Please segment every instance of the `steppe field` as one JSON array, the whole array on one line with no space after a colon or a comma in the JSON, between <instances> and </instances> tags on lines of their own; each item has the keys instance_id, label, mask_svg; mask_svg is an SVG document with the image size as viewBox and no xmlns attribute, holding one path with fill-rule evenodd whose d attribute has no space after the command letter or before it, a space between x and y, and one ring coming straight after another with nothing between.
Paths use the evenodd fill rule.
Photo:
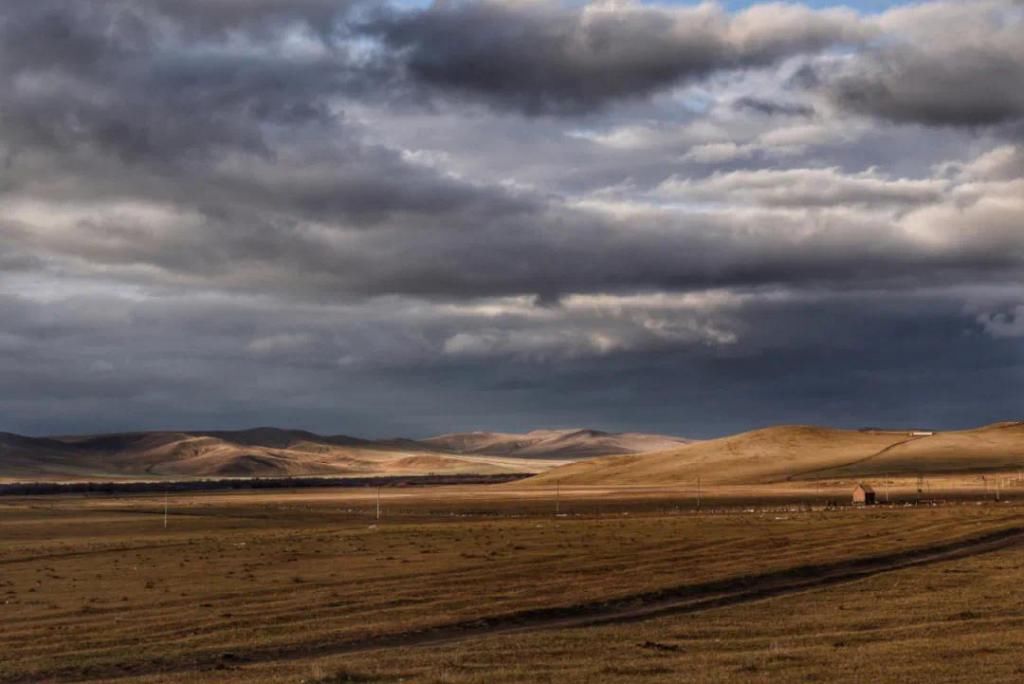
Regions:
<instances>
[{"instance_id":1,"label":"steppe field","mask_svg":"<svg viewBox=\"0 0 1024 684\"><path fill-rule=\"evenodd\" d=\"M892 503L871 508L825 508L830 499L848 500L850 482L792 483L745 487L714 485L702 488L699 511L693 486L599 487L524 482L501 485L383 489L379 521L375 489L176 494L162 495L0 497L0 682L465 682L1019 681L1024 675L1024 486L1007 480L998 500L983 488L930 491L919 504L915 480L889 482Z\"/></svg>"}]
</instances>

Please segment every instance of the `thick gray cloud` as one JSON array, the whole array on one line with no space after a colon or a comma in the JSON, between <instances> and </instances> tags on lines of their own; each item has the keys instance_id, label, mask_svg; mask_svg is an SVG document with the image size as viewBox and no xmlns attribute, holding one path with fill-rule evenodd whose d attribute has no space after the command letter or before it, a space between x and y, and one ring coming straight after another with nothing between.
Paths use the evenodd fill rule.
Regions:
<instances>
[{"instance_id":1,"label":"thick gray cloud","mask_svg":"<svg viewBox=\"0 0 1024 684\"><path fill-rule=\"evenodd\" d=\"M26 148L43 148L66 154L88 151L112 155L127 163L168 164L230 151L272 155L267 129L329 123L333 115L325 102L334 92L357 92L380 73L367 60L357 59L331 28L345 17L346 3L305 3L245 3L224 3L122 2L70 3L52 0L28 5L6 5L0 12L0 81L6 92L0 107L4 137L15 154Z\"/></svg>"},{"instance_id":2,"label":"thick gray cloud","mask_svg":"<svg viewBox=\"0 0 1024 684\"><path fill-rule=\"evenodd\" d=\"M575 8L554 2L525 3L512 0L485 0L481 2L440 2L418 12L384 13L370 24L370 30L400 52L412 78L429 85L478 97L530 113L582 113L619 99L647 95L689 79L702 78L721 71L766 65L795 54L819 51L839 44L861 42L871 31L853 12L837 10L816 12L796 6L756 7L733 17L710 3L691 8L648 7L638 4L596 3Z\"/></svg>"},{"instance_id":3,"label":"thick gray cloud","mask_svg":"<svg viewBox=\"0 0 1024 684\"><path fill-rule=\"evenodd\" d=\"M831 83L832 96L841 107L902 123L919 123L927 125L982 126L1008 123L1024 119L1024 17L1021 2L984 0L970 3L936 3L892 12L881 21L889 38L859 57Z\"/></svg>"},{"instance_id":4,"label":"thick gray cloud","mask_svg":"<svg viewBox=\"0 0 1024 684\"><path fill-rule=\"evenodd\" d=\"M173 426L211 428L273 423L368 435L578 424L701 435L775 421L877 423L881 394L888 422L964 424L1019 412L1024 266L1024 167L1011 88L942 87L973 79L983 54L1002 61L1004 84L1021 78L1011 3L924 4L873 16L773 4L731 14L716 6L684 7L637 3L440 2L420 10L365 2L50 0L0 5L0 411L3 429L42 432ZM977 117L984 94L1006 114Z\"/></svg>"}]
</instances>

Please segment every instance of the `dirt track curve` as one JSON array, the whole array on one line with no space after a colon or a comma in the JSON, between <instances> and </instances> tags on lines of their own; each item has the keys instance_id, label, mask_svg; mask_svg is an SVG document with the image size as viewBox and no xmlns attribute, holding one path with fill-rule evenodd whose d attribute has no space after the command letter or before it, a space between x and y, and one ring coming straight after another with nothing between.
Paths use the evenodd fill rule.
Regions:
<instances>
[{"instance_id":1,"label":"dirt track curve","mask_svg":"<svg viewBox=\"0 0 1024 684\"><path fill-rule=\"evenodd\" d=\"M482 637L530 631L587 627L635 622L666 616L694 613L828 587L917 566L955 560L1005 549L1024 543L1024 525L948 542L829 564L808 565L772 572L667 588L656 591L573 605L501 614L469 621L441 624L424 630L399 632L343 642L314 643L275 648L262 648L229 653L185 655L156 662L131 663L82 671L78 668L34 673L31 679L7 678L2 683L69 679L83 681L220 669L227 666L296 660L395 648L444 645Z\"/></svg>"}]
</instances>

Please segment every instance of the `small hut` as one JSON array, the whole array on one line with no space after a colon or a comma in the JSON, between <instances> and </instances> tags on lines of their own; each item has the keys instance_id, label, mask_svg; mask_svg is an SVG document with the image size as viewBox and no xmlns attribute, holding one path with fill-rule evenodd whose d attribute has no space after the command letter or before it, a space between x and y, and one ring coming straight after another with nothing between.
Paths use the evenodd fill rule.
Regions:
<instances>
[{"instance_id":1,"label":"small hut","mask_svg":"<svg viewBox=\"0 0 1024 684\"><path fill-rule=\"evenodd\" d=\"M874 505L876 502L876 498L875 491L869 486L859 482L858 484L854 489L852 495L852 503L855 505Z\"/></svg>"}]
</instances>

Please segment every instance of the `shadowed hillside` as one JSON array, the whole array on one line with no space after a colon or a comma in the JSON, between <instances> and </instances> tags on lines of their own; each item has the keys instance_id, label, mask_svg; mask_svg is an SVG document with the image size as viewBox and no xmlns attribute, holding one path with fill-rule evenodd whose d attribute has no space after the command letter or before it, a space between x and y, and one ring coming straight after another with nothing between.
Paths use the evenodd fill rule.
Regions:
<instances>
[{"instance_id":1,"label":"shadowed hillside","mask_svg":"<svg viewBox=\"0 0 1024 684\"><path fill-rule=\"evenodd\" d=\"M709 484L749 484L886 475L905 475L1009 471L1024 467L1024 423L1003 423L971 430L914 435L909 432L854 431L804 426L779 426L692 444L656 453L603 458L564 466L530 479L532 484L551 484L557 480L565 484L592 485L627 485L685 483L701 480Z\"/></svg>"},{"instance_id":2,"label":"shadowed hillside","mask_svg":"<svg viewBox=\"0 0 1024 684\"><path fill-rule=\"evenodd\" d=\"M496 459L487 460L437 453L433 450L379 446L371 442L344 437L323 437L307 432L261 428L234 432L169 432L131 433L51 439L36 439L10 435L0 439L0 477L12 479L149 478L334 476L348 476L538 472L527 463Z\"/></svg>"},{"instance_id":3,"label":"shadowed hillside","mask_svg":"<svg viewBox=\"0 0 1024 684\"><path fill-rule=\"evenodd\" d=\"M656 450L686 442L677 439L646 435L618 435L587 430L538 431L524 435L481 433L460 436L450 435L419 441L400 439L373 441L343 435L323 436L305 431L263 427L246 430L186 432L147 432L36 438L0 433L0 478L40 480L73 479L240 477L343 476L536 473L574 460L613 453Z\"/></svg>"},{"instance_id":4,"label":"shadowed hillside","mask_svg":"<svg viewBox=\"0 0 1024 684\"><path fill-rule=\"evenodd\" d=\"M523 434L484 432L457 433L442 435L424 440L423 443L451 453L511 456L530 458L576 458L659 451L691 443L682 438L635 433L610 433L593 430L571 430L536 430Z\"/></svg>"}]
</instances>

